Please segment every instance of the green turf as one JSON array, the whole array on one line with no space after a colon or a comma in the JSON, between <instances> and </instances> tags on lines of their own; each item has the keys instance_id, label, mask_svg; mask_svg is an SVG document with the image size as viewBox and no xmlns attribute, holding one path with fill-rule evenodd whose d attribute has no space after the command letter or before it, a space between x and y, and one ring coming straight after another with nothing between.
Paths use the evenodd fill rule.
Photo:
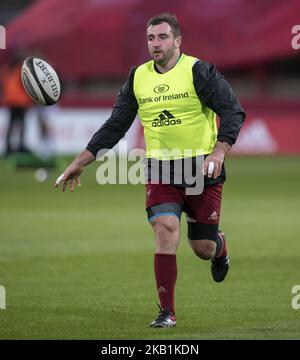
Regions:
<instances>
[{"instance_id":1,"label":"green turf","mask_svg":"<svg viewBox=\"0 0 300 360\"><path fill-rule=\"evenodd\" d=\"M5 286L7 294L7 310L0 310L0 339L289 339L300 339L300 310L293 310L291 306L291 287L300 283L300 243L298 226L300 210L300 157L267 157L245 158L233 157L227 160L228 181L225 187L221 224L228 237L231 257L231 269L228 277L224 283L218 284L211 279L209 263L196 258L186 242L186 225L182 224L182 241L178 253L178 277L176 293L177 327L173 329L151 329L147 325L157 314L155 286L153 270L153 246L152 231L146 220L144 209L144 186L116 185L99 186L95 180L96 164L90 166L82 177L83 187L73 194L60 192L52 188L52 183L59 173L53 173L49 181L39 183L34 180L32 171L16 171L7 163L0 161L0 284Z\"/></svg>"}]
</instances>

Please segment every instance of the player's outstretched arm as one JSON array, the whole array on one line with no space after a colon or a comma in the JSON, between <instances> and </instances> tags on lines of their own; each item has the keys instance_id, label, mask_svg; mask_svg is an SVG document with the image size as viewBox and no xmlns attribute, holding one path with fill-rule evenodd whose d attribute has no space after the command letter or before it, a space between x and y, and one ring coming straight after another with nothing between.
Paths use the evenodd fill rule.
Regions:
<instances>
[{"instance_id":1,"label":"player's outstretched arm","mask_svg":"<svg viewBox=\"0 0 300 360\"><path fill-rule=\"evenodd\" d=\"M85 166L86 166L95 160L95 156L89 151L88 150L84 150L79 154L77 156L74 160L57 179L54 186L57 187L62 183L62 190L64 193L69 183L69 185L70 191L73 192L75 187L75 182L78 187L82 186L81 185L80 178L80 174L81 174Z\"/></svg>"}]
</instances>

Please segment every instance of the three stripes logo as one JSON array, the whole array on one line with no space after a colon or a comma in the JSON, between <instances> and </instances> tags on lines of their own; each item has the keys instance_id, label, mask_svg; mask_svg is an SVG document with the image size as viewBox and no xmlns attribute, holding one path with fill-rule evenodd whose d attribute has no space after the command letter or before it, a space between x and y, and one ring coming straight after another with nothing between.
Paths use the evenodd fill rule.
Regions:
<instances>
[{"instance_id":1,"label":"three stripes logo","mask_svg":"<svg viewBox=\"0 0 300 360\"><path fill-rule=\"evenodd\" d=\"M181 124L181 120L180 119L176 119L173 114L166 110L164 110L159 114L158 118L154 119L152 122L152 127L156 127L169 126Z\"/></svg>"}]
</instances>

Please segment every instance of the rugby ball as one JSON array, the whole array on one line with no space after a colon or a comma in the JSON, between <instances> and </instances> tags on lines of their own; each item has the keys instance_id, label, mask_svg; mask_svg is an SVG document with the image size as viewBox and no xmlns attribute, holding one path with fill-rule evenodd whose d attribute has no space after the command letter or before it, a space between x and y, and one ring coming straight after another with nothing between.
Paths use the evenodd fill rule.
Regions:
<instances>
[{"instance_id":1,"label":"rugby ball","mask_svg":"<svg viewBox=\"0 0 300 360\"><path fill-rule=\"evenodd\" d=\"M21 73L21 77L23 85L28 95L36 102L41 105L47 106L55 104L58 100L60 95L61 90L60 86L60 82L56 72L47 62L41 59L33 57L28 57L23 63Z\"/></svg>"}]
</instances>

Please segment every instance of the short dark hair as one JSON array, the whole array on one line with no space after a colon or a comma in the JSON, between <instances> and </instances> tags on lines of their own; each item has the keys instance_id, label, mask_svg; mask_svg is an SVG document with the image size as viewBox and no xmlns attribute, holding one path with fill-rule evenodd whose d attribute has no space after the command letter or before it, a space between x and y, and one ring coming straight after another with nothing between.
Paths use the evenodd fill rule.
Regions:
<instances>
[{"instance_id":1,"label":"short dark hair","mask_svg":"<svg viewBox=\"0 0 300 360\"><path fill-rule=\"evenodd\" d=\"M152 25L152 26L162 24L160 23L165 22L169 24L172 30L174 37L175 38L179 36L180 36L180 29L176 15L171 14L167 12L155 16L148 20L147 24L147 28Z\"/></svg>"}]
</instances>

